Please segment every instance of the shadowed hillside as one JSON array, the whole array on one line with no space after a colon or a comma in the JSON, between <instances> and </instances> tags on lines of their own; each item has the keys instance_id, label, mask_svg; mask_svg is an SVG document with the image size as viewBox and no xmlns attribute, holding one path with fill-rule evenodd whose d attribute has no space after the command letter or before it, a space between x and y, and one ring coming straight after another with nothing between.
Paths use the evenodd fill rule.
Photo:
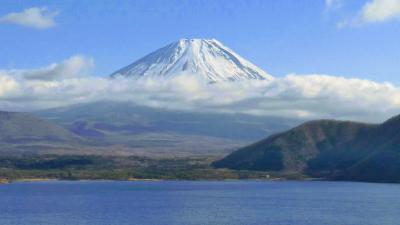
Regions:
<instances>
[{"instance_id":1,"label":"shadowed hillside","mask_svg":"<svg viewBox=\"0 0 400 225\"><path fill-rule=\"evenodd\" d=\"M324 120L307 122L286 132L280 133L236 151L221 160L214 162L213 166L224 168L248 170L279 171L285 173L305 173L314 177L326 177L335 179L389 182L400 182L400 116L391 119L379 125L367 124L345 121Z\"/></svg>"}]
</instances>

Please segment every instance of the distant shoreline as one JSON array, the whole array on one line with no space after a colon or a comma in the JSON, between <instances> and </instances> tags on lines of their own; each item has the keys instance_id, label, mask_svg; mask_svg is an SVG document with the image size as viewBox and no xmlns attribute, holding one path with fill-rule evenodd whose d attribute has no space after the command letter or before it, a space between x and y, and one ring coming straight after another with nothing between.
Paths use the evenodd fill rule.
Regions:
<instances>
[{"instance_id":1,"label":"distant shoreline","mask_svg":"<svg viewBox=\"0 0 400 225\"><path fill-rule=\"evenodd\" d=\"M43 182L50 181L64 181L73 182L96 181L106 181L110 182L115 181L142 182L145 181L149 182L172 181L212 181L216 182L233 181L261 181L265 182L270 181L268 182L275 181L329 181L325 179L314 178L300 179L274 178L268 179L255 178L251 179L198 179L194 180L190 179L143 179L139 178L117 179L66 179L44 178L22 178L20 179L9 180L7 179L0 179L0 184L25 183Z\"/></svg>"},{"instance_id":2,"label":"distant shoreline","mask_svg":"<svg viewBox=\"0 0 400 225\"><path fill-rule=\"evenodd\" d=\"M273 178L269 179L255 178L241 178L235 179L231 178L227 179L194 179L196 180L190 179L145 179L147 178L142 179L138 178L120 179L66 179L44 178L25 178L9 180L7 179L0 179L0 185L4 185L16 183L24 183L57 182L63 182L63 181L76 183L83 182L157 182L170 181L193 182L226 182L233 181L231 182L240 181L248 181L271 182L275 182L294 181L301 182L316 181L339 182L348 182L365 183L388 184L400 184L395 182L374 182L351 180L333 180L322 178L303 178L299 179L287 178L283 177L281 178Z\"/></svg>"},{"instance_id":3,"label":"distant shoreline","mask_svg":"<svg viewBox=\"0 0 400 225\"><path fill-rule=\"evenodd\" d=\"M1 171L0 184L20 182L72 181L171 181L239 181L243 180L274 181L346 181L361 182L384 183L397 183L389 180L366 180L354 178L355 179L337 179L321 173L318 177L292 171L285 171L279 172L269 171L235 170L219 168L215 168L210 165L214 158L176 158L158 159L135 156L126 157L122 156L99 156L87 155L83 156L75 155L22 155L20 156L4 156L0 159L3 162Z\"/></svg>"},{"instance_id":4,"label":"distant shoreline","mask_svg":"<svg viewBox=\"0 0 400 225\"><path fill-rule=\"evenodd\" d=\"M144 179L130 178L125 180L107 179L64 179L46 178L23 178L19 179L14 179L10 180L6 179L0 179L0 185L2 184L21 183L29 183L38 182L57 181L69 181L73 182L92 181L164 181L161 179Z\"/></svg>"}]
</instances>

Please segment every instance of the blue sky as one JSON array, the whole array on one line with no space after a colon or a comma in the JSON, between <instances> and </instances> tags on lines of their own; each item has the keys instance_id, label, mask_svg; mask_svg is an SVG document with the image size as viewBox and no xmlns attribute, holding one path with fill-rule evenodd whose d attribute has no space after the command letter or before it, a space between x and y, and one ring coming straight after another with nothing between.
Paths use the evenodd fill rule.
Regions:
<instances>
[{"instance_id":1,"label":"blue sky","mask_svg":"<svg viewBox=\"0 0 400 225\"><path fill-rule=\"evenodd\" d=\"M275 76L281 77L289 73L308 74L314 73L363 78L379 82L388 81L400 85L399 73L400 67L400 22L397 18L368 23L359 22L358 16L365 5L374 0L334 0L330 1L318 0L240 1L232 0L222 1L202 0L180 1L176 0L164 1L137 0L133 1L64 1L30 1L2 0L0 4L0 16L34 7L46 7L49 12L56 12L53 19L55 24L42 29L5 22L0 23L0 69L38 68L63 60L77 54L93 58L96 66L94 74L101 76L106 75L163 46L180 38L216 38L248 60Z\"/></svg>"},{"instance_id":2,"label":"blue sky","mask_svg":"<svg viewBox=\"0 0 400 225\"><path fill-rule=\"evenodd\" d=\"M202 111L228 112L293 117L308 119L332 118L376 122L380 122L400 112L400 81L399 77L400 53L400 0L254 0L250 1L228 0L119 0L65 0L61 1L29 0L0 0L0 110L29 111L104 100L129 101L153 107ZM134 80L128 79L106 79L107 75L143 56L181 38L215 38L275 77L272 81L223 83L210 85L190 76L175 76L167 80L147 78Z\"/></svg>"}]
</instances>

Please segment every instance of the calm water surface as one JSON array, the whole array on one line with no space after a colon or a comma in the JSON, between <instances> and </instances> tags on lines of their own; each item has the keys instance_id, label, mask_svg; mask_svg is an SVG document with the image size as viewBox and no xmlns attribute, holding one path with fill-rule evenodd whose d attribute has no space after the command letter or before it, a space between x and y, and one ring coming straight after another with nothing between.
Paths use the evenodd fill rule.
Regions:
<instances>
[{"instance_id":1,"label":"calm water surface","mask_svg":"<svg viewBox=\"0 0 400 225\"><path fill-rule=\"evenodd\" d=\"M30 225L34 224L57 225L71 224L112 225L134 224L147 225L393 225L400 224L400 185L392 184L351 183L343 182L267 182L245 181L219 182L192 182L172 181L150 182L72 182L56 181L58 182L16 183L9 185L0 185L0 225Z\"/></svg>"}]
</instances>

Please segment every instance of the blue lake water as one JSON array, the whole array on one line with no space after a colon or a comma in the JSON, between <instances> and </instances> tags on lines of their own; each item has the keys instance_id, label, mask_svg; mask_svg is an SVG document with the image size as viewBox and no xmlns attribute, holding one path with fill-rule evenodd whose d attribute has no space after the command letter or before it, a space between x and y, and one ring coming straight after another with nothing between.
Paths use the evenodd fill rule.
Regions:
<instances>
[{"instance_id":1,"label":"blue lake water","mask_svg":"<svg viewBox=\"0 0 400 225\"><path fill-rule=\"evenodd\" d=\"M293 181L271 182L243 181L211 182L162 181L158 182L114 182L110 181L98 182L88 181L72 182L57 181L53 182L23 183L15 183L8 185L0 185L0 225L30 225L34 224L55 225L81 225L85 224L97 225L101 224L108 225L138 224L143 225L389 225L400 224L400 185L394 184L382 184L339 182L297 182Z\"/></svg>"}]
</instances>

